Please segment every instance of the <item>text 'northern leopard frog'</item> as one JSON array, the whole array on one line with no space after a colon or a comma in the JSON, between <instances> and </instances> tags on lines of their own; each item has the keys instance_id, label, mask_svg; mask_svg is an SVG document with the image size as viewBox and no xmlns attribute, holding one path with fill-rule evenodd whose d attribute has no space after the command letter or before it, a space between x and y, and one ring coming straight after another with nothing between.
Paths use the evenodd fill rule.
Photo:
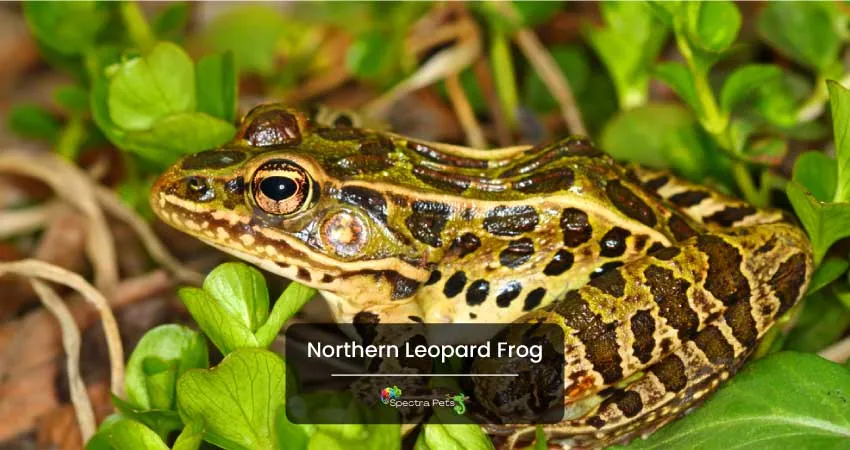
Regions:
<instances>
[{"instance_id":1,"label":"text 'northern leopard frog'","mask_svg":"<svg viewBox=\"0 0 850 450\"><path fill-rule=\"evenodd\" d=\"M479 150L422 142L393 134L348 127L323 127L299 112L277 105L264 105L248 113L235 140L221 148L185 157L163 174L153 188L151 203L164 222L266 270L319 289L339 322L400 323L412 321L434 323L538 321L561 324L565 331L565 401L569 405L598 399L558 424L545 426L546 434L597 447L645 433L680 415L738 369L776 319L794 305L804 292L812 271L811 247L803 232L778 211L761 209L662 172L618 164L583 138L570 138L545 146ZM502 404L524 388L519 380L499 393Z\"/></svg>"}]
</instances>

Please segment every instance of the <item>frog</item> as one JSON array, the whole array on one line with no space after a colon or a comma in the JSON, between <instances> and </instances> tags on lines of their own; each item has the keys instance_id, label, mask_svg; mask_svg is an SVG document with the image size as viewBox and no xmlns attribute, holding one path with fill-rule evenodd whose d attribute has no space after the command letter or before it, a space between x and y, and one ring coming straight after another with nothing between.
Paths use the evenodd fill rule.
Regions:
<instances>
[{"instance_id":1,"label":"frog","mask_svg":"<svg viewBox=\"0 0 850 450\"><path fill-rule=\"evenodd\" d=\"M597 448L645 435L678 417L712 393L749 359L768 331L801 299L813 271L811 243L791 215L776 209L758 208L710 187L685 180L667 171L618 162L584 137L572 136L541 145L480 149L423 141L390 132L355 127L346 121L328 125L281 103L259 105L245 115L233 140L223 146L183 157L156 179L149 198L154 211L163 222L262 269L318 289L339 324L416 323L555 323L564 331L564 419L541 427L548 438L568 445ZM483 380L473 399L497 408L530 408L520 394L535 380L523 378L508 386L487 387ZM532 426L489 428L517 440L535 432Z\"/></svg>"}]
</instances>

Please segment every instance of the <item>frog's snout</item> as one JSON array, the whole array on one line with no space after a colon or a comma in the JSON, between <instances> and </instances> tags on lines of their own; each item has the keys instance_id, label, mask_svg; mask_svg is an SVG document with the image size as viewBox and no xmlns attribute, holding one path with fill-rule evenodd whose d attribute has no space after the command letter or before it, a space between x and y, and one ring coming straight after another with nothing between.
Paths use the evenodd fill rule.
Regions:
<instances>
[{"instance_id":1,"label":"frog's snout","mask_svg":"<svg viewBox=\"0 0 850 450\"><path fill-rule=\"evenodd\" d=\"M200 205L211 202L217 195L211 179L203 174L189 174L181 170L178 162L155 180L151 190L149 201L154 212L163 220L169 223L169 211L176 207L187 210L187 205Z\"/></svg>"}]
</instances>

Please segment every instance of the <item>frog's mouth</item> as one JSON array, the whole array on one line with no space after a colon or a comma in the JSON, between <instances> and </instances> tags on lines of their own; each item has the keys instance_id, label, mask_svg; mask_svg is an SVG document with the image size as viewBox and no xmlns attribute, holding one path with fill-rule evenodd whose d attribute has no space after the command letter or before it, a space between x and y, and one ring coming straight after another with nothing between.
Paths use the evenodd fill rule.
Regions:
<instances>
[{"instance_id":1,"label":"frog's mouth","mask_svg":"<svg viewBox=\"0 0 850 450\"><path fill-rule=\"evenodd\" d=\"M296 249L280 236L269 237L257 230L257 225L251 225L250 217L243 217L231 211L217 210L154 189L155 194L151 198L152 209L163 222L220 250L275 274L324 291L335 291L339 289L337 280L344 273L343 269L314 260L308 252Z\"/></svg>"},{"instance_id":2,"label":"frog's mouth","mask_svg":"<svg viewBox=\"0 0 850 450\"><path fill-rule=\"evenodd\" d=\"M326 292L344 293L346 288L346 280L353 276L384 271L393 271L411 279L427 280L428 272L401 262L394 258L348 262L338 261L317 253L298 240L278 230L253 223L252 217L239 214L235 212L190 201L157 189L155 185L151 201L152 209L162 221L216 248L277 275L290 279Z\"/></svg>"}]
</instances>

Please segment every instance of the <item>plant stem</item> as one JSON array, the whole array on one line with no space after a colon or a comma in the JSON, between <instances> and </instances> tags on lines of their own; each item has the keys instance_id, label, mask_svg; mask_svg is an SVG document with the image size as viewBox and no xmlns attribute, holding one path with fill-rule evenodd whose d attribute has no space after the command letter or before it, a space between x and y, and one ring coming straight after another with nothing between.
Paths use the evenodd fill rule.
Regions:
<instances>
[{"instance_id":1,"label":"plant stem","mask_svg":"<svg viewBox=\"0 0 850 450\"><path fill-rule=\"evenodd\" d=\"M741 162L734 162L732 168L733 176L745 199L750 203L757 207L767 207L767 200L763 194L765 192L758 189L755 185L746 164Z\"/></svg>"},{"instance_id":2,"label":"plant stem","mask_svg":"<svg viewBox=\"0 0 850 450\"><path fill-rule=\"evenodd\" d=\"M767 207L769 190L764 189L757 189L748 168L751 162L735 148L734 141L731 135L729 114L720 110L708 80L707 69L703 69L697 66L694 53L679 26L675 31L677 44L685 60L693 78L700 106L699 119L702 126L712 137L722 151L733 160L732 173L738 187L746 200L755 206L762 207Z\"/></svg>"},{"instance_id":3,"label":"plant stem","mask_svg":"<svg viewBox=\"0 0 850 450\"><path fill-rule=\"evenodd\" d=\"M715 135L725 135L729 124L729 117L721 113L715 99L711 88L707 78L707 74L697 69L691 60L688 60L703 115L701 122L706 130ZM731 144L728 139L724 139L723 147L727 150L732 151Z\"/></svg>"},{"instance_id":4,"label":"plant stem","mask_svg":"<svg viewBox=\"0 0 850 450\"><path fill-rule=\"evenodd\" d=\"M490 55L496 88L504 115L513 129L516 123L516 113L519 103L513 64L512 57L510 50L510 42L507 33L498 26L491 26L491 32Z\"/></svg>"},{"instance_id":5,"label":"plant stem","mask_svg":"<svg viewBox=\"0 0 850 450\"><path fill-rule=\"evenodd\" d=\"M147 53L153 46L156 40L145 17L140 8L138 3L134 1L124 1L119 4L119 9L122 19L126 25L128 34L131 40L143 53Z\"/></svg>"},{"instance_id":6,"label":"plant stem","mask_svg":"<svg viewBox=\"0 0 850 450\"><path fill-rule=\"evenodd\" d=\"M71 115L69 121L62 130L57 143L56 150L58 154L70 162L75 162L78 155L83 141L86 135L84 121L81 115L76 113Z\"/></svg>"}]
</instances>

